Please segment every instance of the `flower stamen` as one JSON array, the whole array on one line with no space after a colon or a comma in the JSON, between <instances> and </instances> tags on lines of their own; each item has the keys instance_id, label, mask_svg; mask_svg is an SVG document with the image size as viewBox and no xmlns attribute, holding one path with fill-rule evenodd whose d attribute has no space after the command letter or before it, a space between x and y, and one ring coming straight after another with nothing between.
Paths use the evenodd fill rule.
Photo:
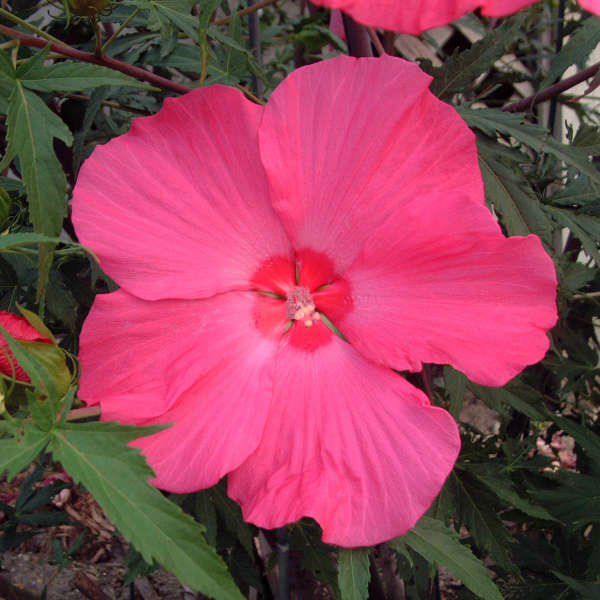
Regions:
<instances>
[{"instance_id":1,"label":"flower stamen","mask_svg":"<svg viewBox=\"0 0 600 600\"><path fill-rule=\"evenodd\" d=\"M308 288L296 286L292 289L287 296L286 309L286 315L289 319L298 321L303 320L305 327L311 327L315 321L320 319L320 315L317 311Z\"/></svg>"}]
</instances>

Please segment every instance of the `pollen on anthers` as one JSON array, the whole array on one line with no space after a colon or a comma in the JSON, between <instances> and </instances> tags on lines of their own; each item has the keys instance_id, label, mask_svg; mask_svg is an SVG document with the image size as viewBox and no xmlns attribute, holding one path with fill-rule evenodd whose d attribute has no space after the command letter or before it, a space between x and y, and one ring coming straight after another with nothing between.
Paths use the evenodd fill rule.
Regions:
<instances>
[{"instance_id":1,"label":"pollen on anthers","mask_svg":"<svg viewBox=\"0 0 600 600\"><path fill-rule=\"evenodd\" d=\"M303 321L306 327L312 326L314 322L320 319L320 315L317 311L308 288L302 287L295 287L287 294L286 311L286 316L292 320Z\"/></svg>"}]
</instances>

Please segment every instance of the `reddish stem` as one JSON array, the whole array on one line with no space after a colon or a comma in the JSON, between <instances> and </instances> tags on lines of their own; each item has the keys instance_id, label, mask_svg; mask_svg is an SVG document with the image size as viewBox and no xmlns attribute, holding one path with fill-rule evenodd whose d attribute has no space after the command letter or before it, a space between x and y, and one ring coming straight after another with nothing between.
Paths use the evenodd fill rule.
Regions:
<instances>
[{"instance_id":1,"label":"reddish stem","mask_svg":"<svg viewBox=\"0 0 600 600\"><path fill-rule=\"evenodd\" d=\"M379 38L377 33L374 28L368 27L367 31L372 43L376 50L379 57L387 53L383 46Z\"/></svg>"},{"instance_id":2,"label":"reddish stem","mask_svg":"<svg viewBox=\"0 0 600 600\"><path fill-rule=\"evenodd\" d=\"M570 77L560 81L531 96L507 105L502 108L503 111L510 112L523 112L529 110L534 106L559 94L573 87L598 73L600 69L600 62L590 67L589 67Z\"/></svg>"},{"instance_id":3,"label":"reddish stem","mask_svg":"<svg viewBox=\"0 0 600 600\"><path fill-rule=\"evenodd\" d=\"M43 48L49 45L52 51L67 57L94 64L107 67L148 83L182 94L189 92L191 88L177 83L143 69L107 56L100 58L93 54L81 51L67 45L51 43L47 41L21 32L0 24L0 32L10 37L19 39L23 45Z\"/></svg>"},{"instance_id":4,"label":"reddish stem","mask_svg":"<svg viewBox=\"0 0 600 600\"><path fill-rule=\"evenodd\" d=\"M366 28L355 21L348 15L346 13L342 13L344 27L346 35L348 50L349 55L357 57L373 57L369 35Z\"/></svg>"}]
</instances>

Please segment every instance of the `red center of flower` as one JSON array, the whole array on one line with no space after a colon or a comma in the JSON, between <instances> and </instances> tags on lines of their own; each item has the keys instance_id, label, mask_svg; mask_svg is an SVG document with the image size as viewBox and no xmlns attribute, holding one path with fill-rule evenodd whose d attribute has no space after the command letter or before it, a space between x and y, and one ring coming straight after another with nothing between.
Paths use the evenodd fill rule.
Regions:
<instances>
[{"instance_id":1,"label":"red center of flower","mask_svg":"<svg viewBox=\"0 0 600 600\"><path fill-rule=\"evenodd\" d=\"M285 257L271 257L258 268L252 279L259 293L254 311L254 322L258 330L270 339L276 339L285 334L289 344L306 352L312 352L321 346L331 341L331 336L337 333L330 320L330 312L338 321L351 307L350 295L346 286L341 284L342 280L336 279L333 264L327 255L308 249L296 253L295 261ZM330 285L333 281L337 281L335 286Z\"/></svg>"},{"instance_id":2,"label":"red center of flower","mask_svg":"<svg viewBox=\"0 0 600 600\"><path fill-rule=\"evenodd\" d=\"M287 294L286 309L286 315L289 319L294 320L303 321L306 327L312 326L315 320L320 320L320 315L316 310L315 305L308 288L304 287L295 287Z\"/></svg>"}]
</instances>

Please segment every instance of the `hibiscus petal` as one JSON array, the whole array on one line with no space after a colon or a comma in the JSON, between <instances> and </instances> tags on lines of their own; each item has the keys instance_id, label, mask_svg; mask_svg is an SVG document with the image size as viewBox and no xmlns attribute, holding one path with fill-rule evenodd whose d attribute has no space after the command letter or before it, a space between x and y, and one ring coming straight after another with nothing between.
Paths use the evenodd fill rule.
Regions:
<instances>
[{"instance_id":1,"label":"hibiscus petal","mask_svg":"<svg viewBox=\"0 0 600 600\"><path fill-rule=\"evenodd\" d=\"M372 27L377 27L409 34L418 34L429 29L451 23L476 8L482 7L482 13L489 16L503 16L514 12L537 1L536 0L393 0L314 0L315 4L345 11L359 22Z\"/></svg>"},{"instance_id":2,"label":"hibiscus petal","mask_svg":"<svg viewBox=\"0 0 600 600\"><path fill-rule=\"evenodd\" d=\"M227 472L241 463L259 442L271 397L272 358L286 322L284 302L252 293L232 292L204 300L189 301L167 300L149 302L134 297L123 291L98 297L82 330L80 359L82 370L80 395L86 402L101 405L103 419L138 424L177 423L169 429L136 442L144 451L157 474L156 485L172 491L190 491L213 485Z\"/></svg>"},{"instance_id":3,"label":"hibiscus petal","mask_svg":"<svg viewBox=\"0 0 600 600\"><path fill-rule=\"evenodd\" d=\"M600 15L600 0L579 0L579 4L580 4L582 8L595 14Z\"/></svg>"},{"instance_id":4,"label":"hibiscus petal","mask_svg":"<svg viewBox=\"0 0 600 600\"><path fill-rule=\"evenodd\" d=\"M360 59L341 57L299 69L287 77L271 96L259 131L260 151L270 184L274 207L280 216L298 254L305 250L322 252L332 260L335 273L340 274L353 262L365 241L393 210L429 190L460 191L466 197L483 204L483 188L479 172L473 135L454 110L434 97L427 89L431 79L415 65L401 59L385 56L378 59Z\"/></svg>"},{"instance_id":5,"label":"hibiscus petal","mask_svg":"<svg viewBox=\"0 0 600 600\"><path fill-rule=\"evenodd\" d=\"M103 269L130 293L146 299L203 297L234 289L254 289L252 277L262 264L275 256L292 257L291 250L280 223L269 202L266 179L258 154L257 130L264 109L245 99L239 91L216 85L189 93L177 99L167 99L162 110L154 116L136 119L129 133L98 147L82 167L74 193L73 216L79 239L98 254Z\"/></svg>"},{"instance_id":6,"label":"hibiscus petal","mask_svg":"<svg viewBox=\"0 0 600 600\"><path fill-rule=\"evenodd\" d=\"M503 385L527 365L537 362L544 356L549 344L546 333L556 322L555 290L556 280L553 264L536 236L506 238L499 232L492 216L486 208L473 206L456 196L452 205L448 196L441 205L434 197L425 197L394 215L366 245L362 254L341 280L313 296L317 308L329 316L356 348L367 357L397 369L419 370L422 362L449 363L466 373L472 380L485 385Z\"/></svg>"},{"instance_id":7,"label":"hibiscus petal","mask_svg":"<svg viewBox=\"0 0 600 600\"><path fill-rule=\"evenodd\" d=\"M294 327L284 341L276 359L273 402L259 448L229 478L229 495L241 503L245 519L265 528L275 528L309 515L321 524L324 542L350 547L372 545L402 534L412 527L433 501L455 461L460 444L456 423L444 410L430 406L425 395L390 370L366 361L348 344L333 335L328 343L308 352L291 340L295 332L303 336L302 328ZM325 327L318 322L312 327Z\"/></svg>"}]
</instances>

